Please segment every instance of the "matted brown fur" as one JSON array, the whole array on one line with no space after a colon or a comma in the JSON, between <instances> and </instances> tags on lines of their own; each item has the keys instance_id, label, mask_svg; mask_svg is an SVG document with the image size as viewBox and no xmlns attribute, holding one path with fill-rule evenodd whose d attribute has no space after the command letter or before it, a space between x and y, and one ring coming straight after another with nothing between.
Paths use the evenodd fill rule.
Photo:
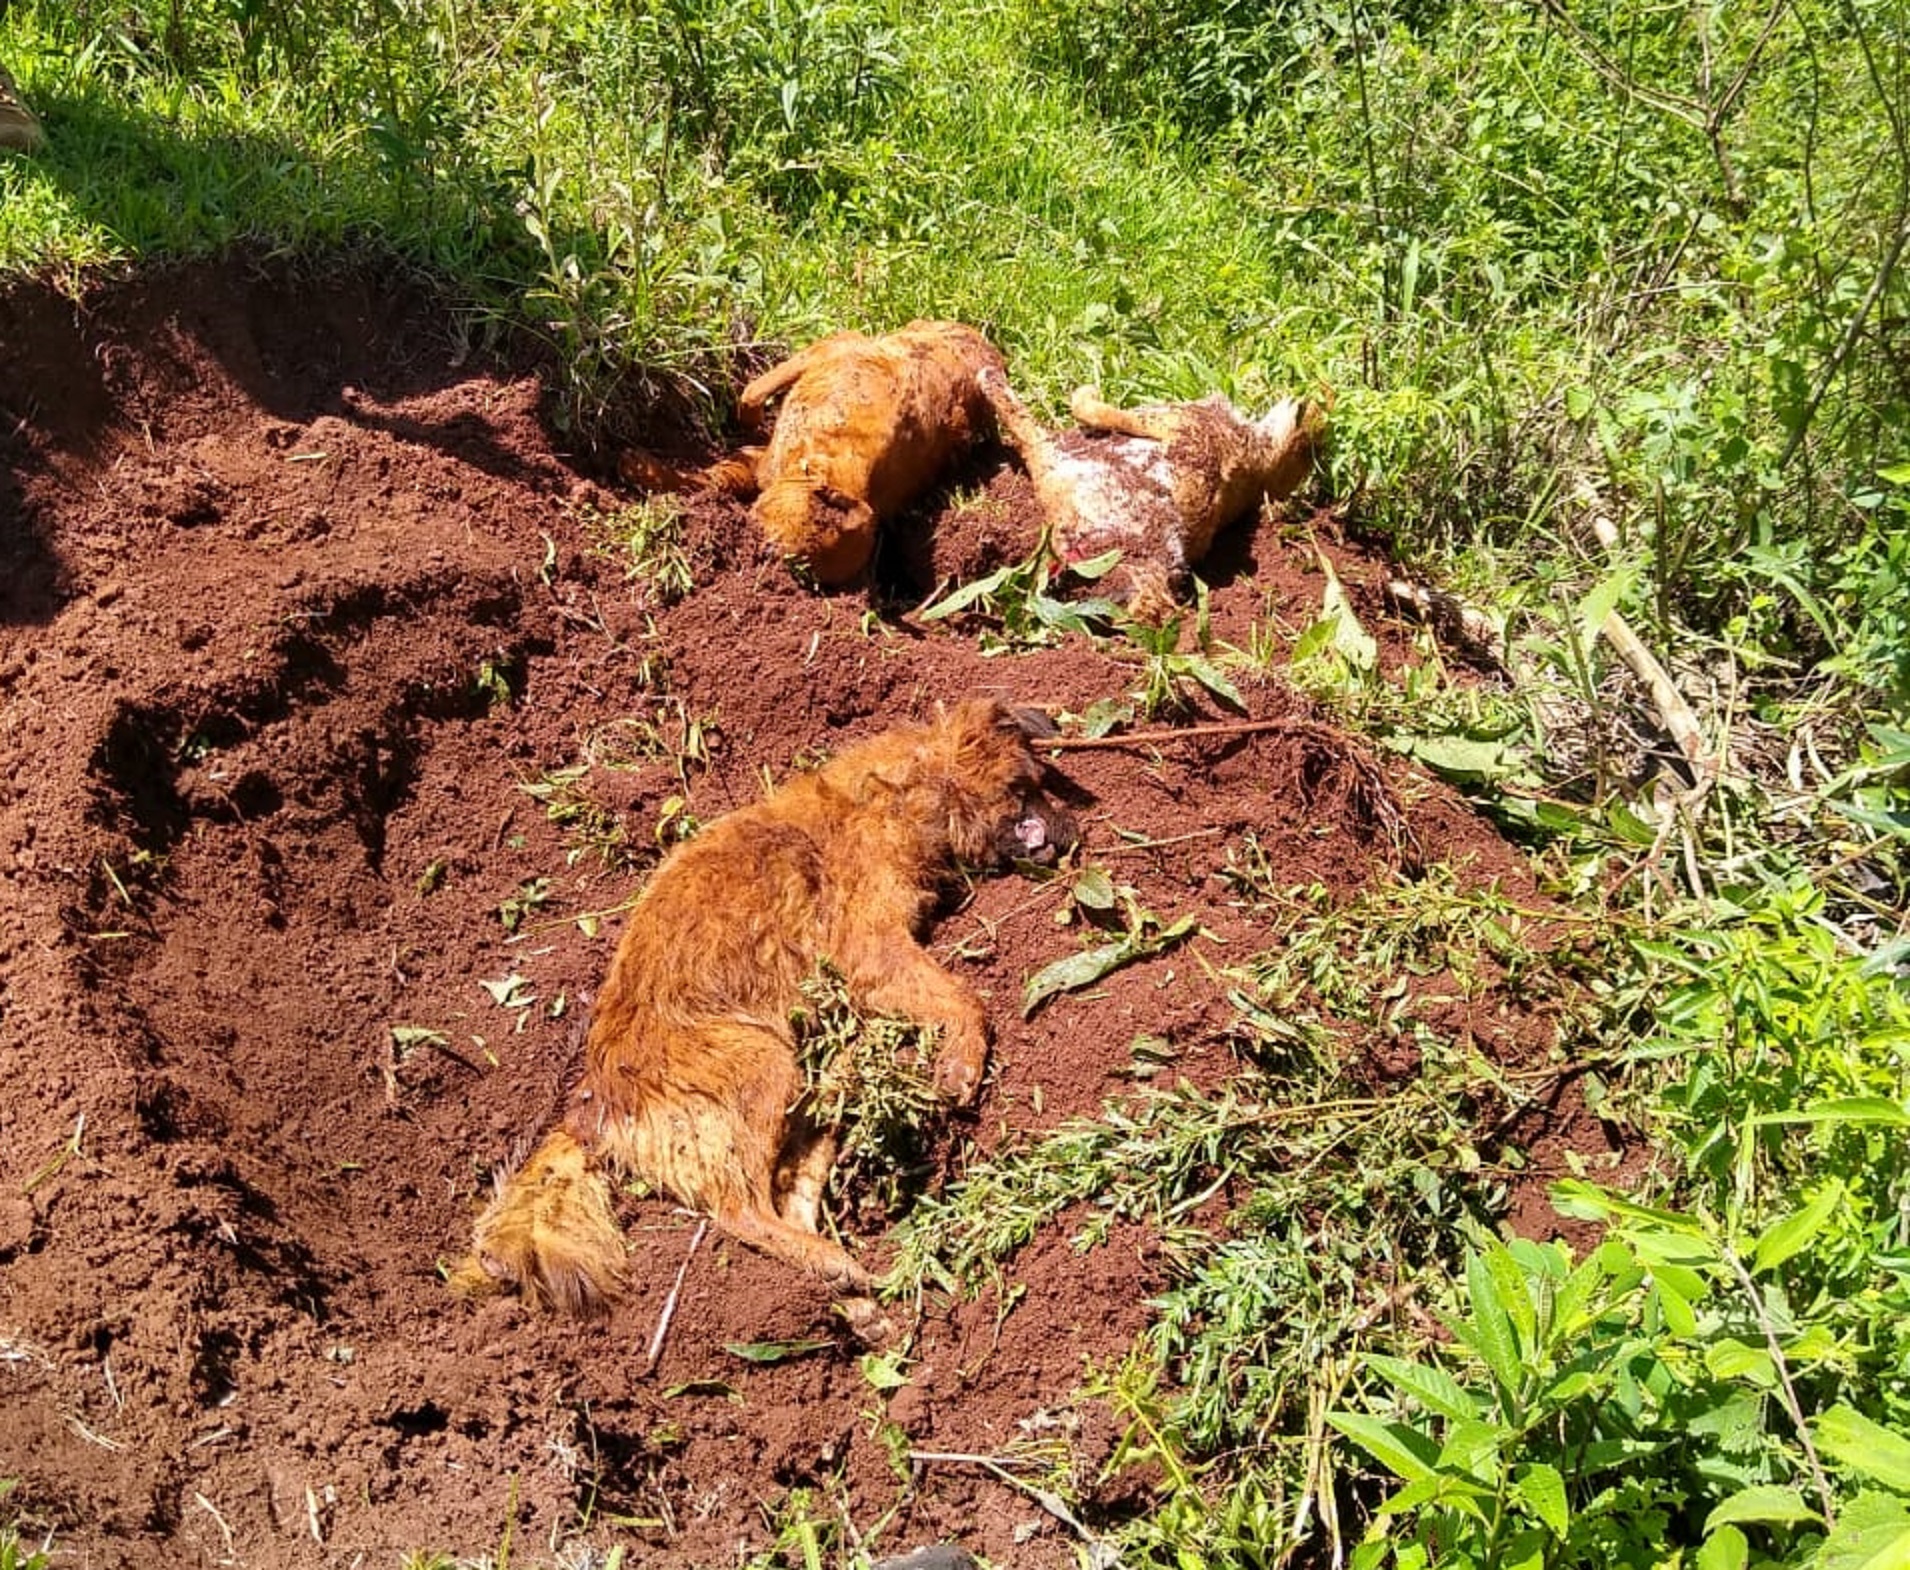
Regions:
<instances>
[{"instance_id":1,"label":"matted brown fur","mask_svg":"<svg viewBox=\"0 0 1910 1570\"><path fill-rule=\"evenodd\" d=\"M1270 499L1287 496L1305 480L1326 421L1322 407L1295 398L1282 399L1262 421L1247 420L1219 395L1192 402L1144 405L1125 410L1105 403L1092 388L1076 389L1070 409L1081 431L1057 436L1040 427L998 370L987 369L979 376L1002 435L1026 465L1047 521L1052 550L1063 563L1079 562L1119 548L1135 615L1159 621L1171 615L1190 568L1205 556L1219 531Z\"/></svg>"},{"instance_id":2,"label":"matted brown fur","mask_svg":"<svg viewBox=\"0 0 1910 1570\"><path fill-rule=\"evenodd\" d=\"M967 1105L979 1090L987 1052L984 1011L973 993L928 958L914 934L951 862L986 863L1011 853L1034 854L1073 837L1066 814L1043 799L1029 735L1053 732L1042 716L974 699L927 725L890 730L787 784L767 800L718 820L664 863L633 910L598 1002L586 1046L586 1066L563 1122L505 1183L476 1226L473 1254L455 1279L467 1291L517 1289L534 1304L591 1313L618 1293L626 1256L605 1176L631 1171L708 1215L734 1236L846 1288L866 1293L871 1277L843 1248L816 1232L822 1188L834 1155L833 1138L802 1115L804 1084L790 1019L804 982L824 959L840 970L858 1007L941 1027L934 1083L947 1101Z\"/></svg>"},{"instance_id":3,"label":"matted brown fur","mask_svg":"<svg viewBox=\"0 0 1910 1570\"><path fill-rule=\"evenodd\" d=\"M645 453L627 453L619 462L625 479L653 490L689 488L699 484L757 498L751 511L770 544L826 586L848 583L866 570L879 527L933 487L948 463L991 426L991 413L976 379L982 369L1002 370L1002 356L978 330L957 322L919 320L879 338L848 330L820 340L753 380L741 394L737 413L746 430L762 431L772 402L781 399L769 441L702 471L686 471Z\"/></svg>"}]
</instances>

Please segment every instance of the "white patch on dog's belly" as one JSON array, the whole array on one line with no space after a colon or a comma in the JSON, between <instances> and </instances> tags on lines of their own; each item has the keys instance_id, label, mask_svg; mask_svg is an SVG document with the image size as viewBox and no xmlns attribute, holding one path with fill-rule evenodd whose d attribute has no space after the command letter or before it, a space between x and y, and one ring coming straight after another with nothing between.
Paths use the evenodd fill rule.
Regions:
<instances>
[{"instance_id":1,"label":"white patch on dog's belly","mask_svg":"<svg viewBox=\"0 0 1910 1570\"><path fill-rule=\"evenodd\" d=\"M1117 546L1131 547L1173 523L1171 473L1161 444L1128 436L1093 440L1085 448L1061 444L1051 465L1055 481L1066 490L1076 517L1072 525L1061 528L1063 552L1076 560Z\"/></svg>"}]
</instances>

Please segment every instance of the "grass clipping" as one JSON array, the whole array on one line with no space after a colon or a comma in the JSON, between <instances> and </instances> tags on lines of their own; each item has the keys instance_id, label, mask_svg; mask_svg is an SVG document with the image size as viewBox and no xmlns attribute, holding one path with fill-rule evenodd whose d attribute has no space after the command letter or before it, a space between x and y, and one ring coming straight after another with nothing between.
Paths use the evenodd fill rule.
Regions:
<instances>
[{"instance_id":1,"label":"grass clipping","mask_svg":"<svg viewBox=\"0 0 1910 1570\"><path fill-rule=\"evenodd\" d=\"M829 1184L830 1197L840 1205L875 1204L887 1218L895 1216L922 1191L930 1171L926 1130L940 1105L928 1072L940 1028L891 1017L864 1017L853 1007L843 976L825 961L801 987L805 1005L791 1013L791 1021L805 1084L799 1110L817 1127L835 1133L838 1153Z\"/></svg>"}]
</instances>

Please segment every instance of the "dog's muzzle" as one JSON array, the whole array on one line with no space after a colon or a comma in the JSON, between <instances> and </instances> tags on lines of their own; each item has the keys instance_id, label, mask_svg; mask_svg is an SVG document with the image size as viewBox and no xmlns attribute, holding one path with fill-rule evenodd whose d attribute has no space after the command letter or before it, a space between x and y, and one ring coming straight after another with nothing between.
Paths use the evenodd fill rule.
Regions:
<instances>
[{"instance_id":1,"label":"dog's muzzle","mask_svg":"<svg viewBox=\"0 0 1910 1570\"><path fill-rule=\"evenodd\" d=\"M1018 814L1004 829L999 847L1004 859L1033 861L1043 865L1053 864L1078 841L1078 825L1072 813L1036 791L1022 797Z\"/></svg>"}]
</instances>

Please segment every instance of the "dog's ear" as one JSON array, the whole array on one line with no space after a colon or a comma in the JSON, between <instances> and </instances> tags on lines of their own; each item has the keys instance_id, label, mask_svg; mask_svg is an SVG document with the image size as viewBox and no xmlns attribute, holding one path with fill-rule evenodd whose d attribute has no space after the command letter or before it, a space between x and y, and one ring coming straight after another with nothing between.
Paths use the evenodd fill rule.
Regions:
<instances>
[{"instance_id":1,"label":"dog's ear","mask_svg":"<svg viewBox=\"0 0 1910 1570\"><path fill-rule=\"evenodd\" d=\"M1009 718L1023 736L1031 740L1040 740L1055 737L1058 733L1058 728L1053 718L1046 711L1031 707L1018 707L1009 711Z\"/></svg>"}]
</instances>

